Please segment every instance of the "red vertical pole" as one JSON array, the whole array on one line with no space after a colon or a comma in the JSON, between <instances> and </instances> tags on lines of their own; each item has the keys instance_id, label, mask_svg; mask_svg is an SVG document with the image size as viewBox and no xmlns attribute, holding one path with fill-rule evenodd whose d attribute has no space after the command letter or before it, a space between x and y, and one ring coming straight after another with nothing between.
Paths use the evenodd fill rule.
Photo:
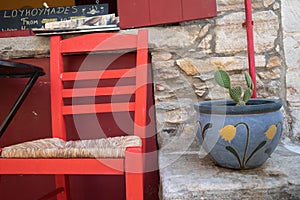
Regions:
<instances>
[{"instance_id":1,"label":"red vertical pole","mask_svg":"<svg viewBox=\"0 0 300 200\"><path fill-rule=\"evenodd\" d=\"M244 24L246 25L247 33L248 60L249 64L249 73L251 77L254 84L253 94L252 97L255 98L257 97L256 90L256 69L255 65L254 48L253 26L252 15L252 9L251 0L244 0L245 6L246 17L246 21Z\"/></svg>"}]
</instances>

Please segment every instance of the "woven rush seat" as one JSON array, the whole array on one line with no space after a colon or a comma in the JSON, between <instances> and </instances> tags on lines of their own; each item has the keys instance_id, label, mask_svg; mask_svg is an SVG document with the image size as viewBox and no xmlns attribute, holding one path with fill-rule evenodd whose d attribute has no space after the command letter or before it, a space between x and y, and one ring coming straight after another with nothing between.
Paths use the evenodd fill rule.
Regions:
<instances>
[{"instance_id":1,"label":"woven rush seat","mask_svg":"<svg viewBox=\"0 0 300 200\"><path fill-rule=\"evenodd\" d=\"M48 138L31 141L9 146L2 148L1 157L4 158L124 158L126 148L134 146L141 147L142 143L141 139L137 136L121 136L119 137L113 137L107 138L86 140L70 141L65 141L61 139L57 138Z\"/></svg>"}]
</instances>

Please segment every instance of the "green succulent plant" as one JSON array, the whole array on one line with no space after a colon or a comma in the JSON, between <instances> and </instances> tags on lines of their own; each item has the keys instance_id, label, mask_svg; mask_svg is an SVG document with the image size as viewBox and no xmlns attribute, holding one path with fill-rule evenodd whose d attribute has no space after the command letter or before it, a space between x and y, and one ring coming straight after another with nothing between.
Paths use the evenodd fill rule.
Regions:
<instances>
[{"instance_id":1,"label":"green succulent plant","mask_svg":"<svg viewBox=\"0 0 300 200\"><path fill-rule=\"evenodd\" d=\"M214 78L218 85L225 88L229 90L230 97L236 102L236 105L245 106L248 101L251 97L253 92L254 86L254 85L250 76L248 72L246 71L244 75L245 75L245 79L247 84L247 88L243 93L243 90L241 86L232 86L231 81L229 74L225 71L221 69L219 69L215 72L214 77Z\"/></svg>"}]
</instances>

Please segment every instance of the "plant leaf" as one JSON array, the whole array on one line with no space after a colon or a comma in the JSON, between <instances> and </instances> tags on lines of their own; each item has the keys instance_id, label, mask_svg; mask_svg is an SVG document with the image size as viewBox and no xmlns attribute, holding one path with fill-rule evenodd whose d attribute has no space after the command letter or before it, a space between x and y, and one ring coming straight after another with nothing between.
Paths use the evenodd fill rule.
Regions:
<instances>
[{"instance_id":1,"label":"plant leaf","mask_svg":"<svg viewBox=\"0 0 300 200\"><path fill-rule=\"evenodd\" d=\"M229 89L231 88L231 83L229 75L226 71L219 69L215 72L214 77L214 78L217 83L218 84L222 87Z\"/></svg>"},{"instance_id":2,"label":"plant leaf","mask_svg":"<svg viewBox=\"0 0 300 200\"><path fill-rule=\"evenodd\" d=\"M253 92L253 89L252 91L249 87L247 90L246 89L244 93L243 100L246 104L251 97Z\"/></svg>"},{"instance_id":3,"label":"plant leaf","mask_svg":"<svg viewBox=\"0 0 300 200\"><path fill-rule=\"evenodd\" d=\"M239 102L242 94L242 87L240 86L236 86L229 89L229 91L230 97L237 103Z\"/></svg>"},{"instance_id":4,"label":"plant leaf","mask_svg":"<svg viewBox=\"0 0 300 200\"><path fill-rule=\"evenodd\" d=\"M250 75L247 70L246 72L245 70L245 78L247 83L248 89L249 87L252 91L254 89L254 85Z\"/></svg>"}]
</instances>

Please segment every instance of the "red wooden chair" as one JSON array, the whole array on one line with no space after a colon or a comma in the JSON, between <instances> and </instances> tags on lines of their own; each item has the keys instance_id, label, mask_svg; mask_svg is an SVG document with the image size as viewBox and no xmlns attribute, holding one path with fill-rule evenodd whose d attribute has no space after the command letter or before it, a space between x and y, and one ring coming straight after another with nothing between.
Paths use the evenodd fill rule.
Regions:
<instances>
[{"instance_id":1,"label":"red wooden chair","mask_svg":"<svg viewBox=\"0 0 300 200\"><path fill-rule=\"evenodd\" d=\"M2 148L0 163L0 174L54 174L56 179L56 190L44 196L43 200L56 195L58 200L70 199L70 192L68 188L68 175L75 174L104 174L125 175L126 199L143 199L143 159L146 119L147 82L148 38L147 30L140 30L137 35L131 34L105 33L95 33L64 39L60 36L51 36L50 60L52 127L52 134L53 138L49 138L31 141ZM81 115L113 113L122 113L120 112L134 113L132 126L134 126L132 135L111 137L96 139L88 139L68 141L67 132L66 118L72 116L74 121L76 116ZM99 63L92 63L97 66L93 70L82 67L77 71L70 70L70 66L66 66L65 57L80 54L95 55L105 52L131 50L135 49L135 64L134 68L114 69L107 69ZM101 87L101 83L93 87L89 86L83 87L90 79L100 83L107 81L108 79L117 80L117 85ZM115 98L116 102L99 102L95 100L87 103L80 100L85 97L99 98L106 97ZM127 102L118 101L118 96L127 95L131 96ZM118 84L123 79L122 84ZM80 122L76 122L80 126Z\"/></svg>"}]
</instances>

